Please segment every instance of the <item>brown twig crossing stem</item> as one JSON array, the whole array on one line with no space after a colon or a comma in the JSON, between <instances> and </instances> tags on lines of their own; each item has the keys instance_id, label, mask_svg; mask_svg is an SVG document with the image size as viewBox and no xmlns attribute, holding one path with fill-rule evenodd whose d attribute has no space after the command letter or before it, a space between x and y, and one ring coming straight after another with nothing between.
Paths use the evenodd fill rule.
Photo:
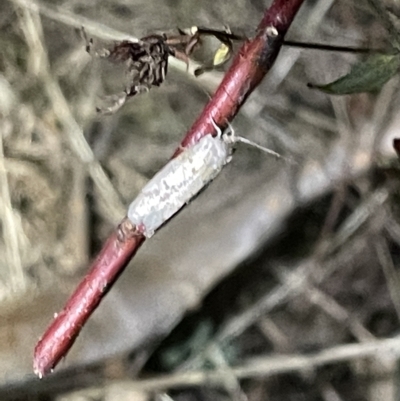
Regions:
<instances>
[{"instance_id":1,"label":"brown twig crossing stem","mask_svg":"<svg viewBox=\"0 0 400 401\"><path fill-rule=\"evenodd\" d=\"M304 0L274 0L271 6L266 11L257 29L255 37L245 42L238 53L216 92L183 140L180 147L175 151L174 158L186 147L191 147L207 134L216 133L213 121L220 127L225 127L235 116L247 98L260 82L269 70L275 61L282 45L284 37L292 22L299 8ZM36 346L34 356L34 371L41 378L51 371L71 347L82 327L98 305L102 298L124 269L144 241L145 237L126 217L106 242L87 275L72 295L64 308L54 319Z\"/></svg>"}]
</instances>

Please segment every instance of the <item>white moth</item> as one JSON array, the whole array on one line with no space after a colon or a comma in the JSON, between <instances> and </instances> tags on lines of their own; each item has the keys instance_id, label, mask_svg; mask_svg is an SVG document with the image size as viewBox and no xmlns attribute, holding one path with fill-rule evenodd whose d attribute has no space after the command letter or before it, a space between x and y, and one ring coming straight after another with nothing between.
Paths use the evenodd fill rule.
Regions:
<instances>
[{"instance_id":1,"label":"white moth","mask_svg":"<svg viewBox=\"0 0 400 401\"><path fill-rule=\"evenodd\" d=\"M129 207L128 212L128 217L135 226L147 237L151 237L160 226L176 213L196 195L204 187L216 177L222 169L231 159L232 146L220 137L214 137L209 133L193 146L187 149L170 161L149 181Z\"/></svg>"},{"instance_id":2,"label":"white moth","mask_svg":"<svg viewBox=\"0 0 400 401\"><path fill-rule=\"evenodd\" d=\"M237 142L244 142L278 156L275 152L260 147L244 138L236 137L231 129L230 134L222 134L221 130L214 124L219 134L215 137L210 134L203 137L198 143L187 149L170 161L149 181L129 207L127 216L130 220L146 237L150 238L156 230L185 205L219 174L222 169L231 159L233 145Z\"/></svg>"}]
</instances>

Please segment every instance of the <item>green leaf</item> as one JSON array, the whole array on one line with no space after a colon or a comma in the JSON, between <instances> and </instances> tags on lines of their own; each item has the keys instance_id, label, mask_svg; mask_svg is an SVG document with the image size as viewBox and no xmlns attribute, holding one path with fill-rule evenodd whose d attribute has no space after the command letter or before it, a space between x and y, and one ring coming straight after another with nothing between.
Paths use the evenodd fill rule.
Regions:
<instances>
[{"instance_id":1,"label":"green leaf","mask_svg":"<svg viewBox=\"0 0 400 401\"><path fill-rule=\"evenodd\" d=\"M349 73L335 81L325 85L318 85L308 84L309 88L314 88L326 93L340 95L351 94L365 92L372 92L381 89L383 85L399 71L400 63L400 54L377 54L373 55L366 60L358 63L354 65Z\"/></svg>"}]
</instances>

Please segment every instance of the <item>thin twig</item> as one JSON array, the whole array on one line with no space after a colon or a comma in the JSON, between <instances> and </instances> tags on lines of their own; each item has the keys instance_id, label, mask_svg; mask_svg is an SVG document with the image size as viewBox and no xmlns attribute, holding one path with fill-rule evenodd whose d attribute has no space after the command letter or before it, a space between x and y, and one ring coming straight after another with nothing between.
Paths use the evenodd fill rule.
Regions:
<instances>
[{"instance_id":1,"label":"thin twig","mask_svg":"<svg viewBox=\"0 0 400 401\"><path fill-rule=\"evenodd\" d=\"M26 40L31 50L32 57L36 58L37 72L42 80L53 108L53 111L63 126L70 147L86 167L100 195L100 199L107 217L112 222L117 222L124 214L124 208L118 194L110 180L99 163L96 159L85 137L81 128L74 117L58 83L51 74L49 67L49 63L43 42L42 28L37 13L35 18L27 8L21 8L22 13L21 17L24 22L22 25ZM20 0L14 0L19 7Z\"/></svg>"},{"instance_id":2,"label":"thin twig","mask_svg":"<svg viewBox=\"0 0 400 401\"><path fill-rule=\"evenodd\" d=\"M369 358L381 358L386 356L396 358L400 357L400 335L393 338L358 344L350 344L333 347L312 355L303 355L295 354L284 356L266 356L249 359L239 366L229 368L237 379L264 378L291 373L309 372L326 365ZM206 386L222 387L226 379L226 372L222 369L210 371L198 370L189 372L179 373L134 381L119 381L110 383L109 385L133 391L156 391L187 387ZM91 388L76 392L77 395L94 394L102 394L107 384L102 389Z\"/></svg>"},{"instance_id":3,"label":"thin twig","mask_svg":"<svg viewBox=\"0 0 400 401\"><path fill-rule=\"evenodd\" d=\"M311 302L323 310L328 315L348 328L356 339L360 342L366 342L376 340L376 337L368 330L364 326L357 317L351 314L332 297L316 287L315 285L309 284L303 293Z\"/></svg>"},{"instance_id":4,"label":"thin twig","mask_svg":"<svg viewBox=\"0 0 400 401\"><path fill-rule=\"evenodd\" d=\"M52 7L39 1L29 0L11 0L16 4L26 9L36 13L39 13L46 17L72 27L79 29L83 26L85 27L86 31L92 35L105 40L129 40L136 43L139 39L128 34L112 28L108 26L84 17L80 15L74 14L62 7Z\"/></svg>"},{"instance_id":5,"label":"thin twig","mask_svg":"<svg viewBox=\"0 0 400 401\"><path fill-rule=\"evenodd\" d=\"M17 292L25 290L27 285L20 254L20 247L18 233L22 230L12 206L6 167L5 162L3 148L3 133L0 126L0 193L1 197L0 202L0 210L1 222L5 246L6 246L6 259L8 266L9 281L11 285L10 291Z\"/></svg>"},{"instance_id":6,"label":"thin twig","mask_svg":"<svg viewBox=\"0 0 400 401\"><path fill-rule=\"evenodd\" d=\"M221 344L237 337L264 315L283 303L304 292L309 288L310 282L315 285L321 282L329 275L333 273L333 270L338 268L341 264L334 261L331 265L333 269L325 268L324 270L318 269L318 264L315 258L311 258L301 263L292 271L287 271L280 266L277 270L282 283L244 311L230 318L220 329L215 336L204 348L200 353L187 360L180 368L183 370L201 365L203 360L207 357L209 350L216 344ZM324 249L324 256L326 257L331 254L338 247L338 243L342 244L347 241L354 233L386 200L388 195L385 190L377 191L350 215L346 222L331 241L328 248ZM351 328L357 332L359 337L365 340L373 337L359 324L354 323ZM339 312L343 317L343 309ZM318 275L318 271L324 272Z\"/></svg>"},{"instance_id":7,"label":"thin twig","mask_svg":"<svg viewBox=\"0 0 400 401\"><path fill-rule=\"evenodd\" d=\"M294 41L284 41L284 45L287 46L297 48L325 51L341 52L350 53L372 54L373 53L385 53L385 49L360 48L356 47L348 46L341 46L333 45L318 43L310 43Z\"/></svg>"},{"instance_id":8,"label":"thin twig","mask_svg":"<svg viewBox=\"0 0 400 401\"><path fill-rule=\"evenodd\" d=\"M394 265L387 242L383 238L377 237L374 244L378 259L382 267L384 273L391 298L398 317L400 318L400 277L397 270Z\"/></svg>"}]
</instances>

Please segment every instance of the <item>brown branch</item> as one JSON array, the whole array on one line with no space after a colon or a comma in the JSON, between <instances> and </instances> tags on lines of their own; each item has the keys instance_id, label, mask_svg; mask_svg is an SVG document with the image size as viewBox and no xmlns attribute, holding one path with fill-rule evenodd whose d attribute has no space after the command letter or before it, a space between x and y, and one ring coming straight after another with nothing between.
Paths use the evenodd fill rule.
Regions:
<instances>
[{"instance_id":1,"label":"brown branch","mask_svg":"<svg viewBox=\"0 0 400 401\"><path fill-rule=\"evenodd\" d=\"M257 86L269 70L275 61L283 42L284 37L298 10L304 0L274 0L271 6L265 13L254 38L245 42L236 57L215 94L185 137L180 147L176 150L174 157L180 153L184 147L191 147L207 134L216 133L212 119L219 126L224 127L238 112L240 108L250 94ZM85 323L98 305L104 295L124 269L145 239L141 232L125 218L117 229L110 237L87 275L70 298L61 313L57 315L35 348L34 359L34 371L40 377L50 372L68 351Z\"/></svg>"}]
</instances>

